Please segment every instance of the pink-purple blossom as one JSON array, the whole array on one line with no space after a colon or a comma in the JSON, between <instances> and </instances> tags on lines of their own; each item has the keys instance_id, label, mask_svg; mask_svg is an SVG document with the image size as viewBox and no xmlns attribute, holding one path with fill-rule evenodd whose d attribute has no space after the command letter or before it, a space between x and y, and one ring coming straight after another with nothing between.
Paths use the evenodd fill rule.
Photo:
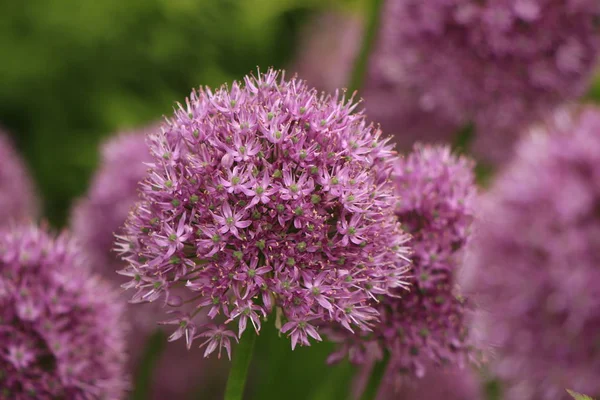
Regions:
<instances>
[{"instance_id":1,"label":"pink-purple blossom","mask_svg":"<svg viewBox=\"0 0 600 400\"><path fill-rule=\"evenodd\" d=\"M10 139L5 132L0 129L0 226L8 226L11 222L26 221L34 219L37 215L38 204L36 200L33 182L31 180L24 163L16 152Z\"/></svg>"},{"instance_id":2,"label":"pink-purple blossom","mask_svg":"<svg viewBox=\"0 0 600 400\"><path fill-rule=\"evenodd\" d=\"M392 296L384 296L377 307L381 315L381 322L370 334L354 335L334 333L333 339L341 342L340 349L329 358L332 362L347 354L352 362L363 363L372 359L383 350L390 353L389 375L401 380L407 373L421 378L425 373L427 365L432 364L457 366L463 364L469 356L470 347L467 342L466 305L455 284L455 272L462 262L462 250L470 235L470 225L473 218L472 207L476 192L474 183L473 162L466 158L452 154L448 146L433 147L416 145L412 153L397 162L395 166L394 179L399 200L396 209L396 213L406 232L412 235L410 245L413 251L411 273L413 280L410 292L398 291Z\"/></svg>"},{"instance_id":3,"label":"pink-purple blossom","mask_svg":"<svg viewBox=\"0 0 600 400\"><path fill-rule=\"evenodd\" d=\"M153 159L149 172L141 185L141 200L128 219L118 245L128 266L122 273L133 278L126 286L134 289L133 302L150 302L176 294L193 312L181 311L179 336L189 338L188 347L195 337L201 337L208 354L224 347L229 352L233 331L238 338L247 330L260 331L266 316L273 316L276 326L296 344L307 345L310 339L319 340L318 325L324 322L340 324L350 330L370 330L379 317L371 301L376 296L404 286L407 267L405 243L408 237L402 231L394 213L396 200L392 176L395 154L379 129L367 123L352 101L339 94L332 96L320 94L298 79L287 80L278 72L271 70L214 90L207 88L194 91L159 131L149 135L148 140ZM204 316L216 321L209 327L201 321Z\"/></svg>"},{"instance_id":4,"label":"pink-purple blossom","mask_svg":"<svg viewBox=\"0 0 600 400\"><path fill-rule=\"evenodd\" d=\"M379 390L378 400L478 400L482 400L486 398L483 393L482 386L480 380L480 372L468 367L462 368L437 368L434 366L428 366L426 375L422 379L406 381L402 385L398 390L393 386L393 382L389 382Z\"/></svg>"},{"instance_id":5,"label":"pink-purple blossom","mask_svg":"<svg viewBox=\"0 0 600 400\"><path fill-rule=\"evenodd\" d=\"M128 379L125 369L127 357L125 342L125 324L122 305L118 302L116 293L100 278L89 274L85 257L65 233L55 238L45 230L32 226L16 226L9 230L5 228L0 233L0 370L0 398L21 400L30 399L123 399L128 386Z\"/></svg>"},{"instance_id":6,"label":"pink-purple blossom","mask_svg":"<svg viewBox=\"0 0 600 400\"><path fill-rule=\"evenodd\" d=\"M465 290L479 307L474 323L479 341L490 347L490 367L505 383L506 399L530 399L541 400L570 399L564 388L596 396L600 393L600 348L597 343L600 321L600 185L600 112L596 107L559 112L520 143L516 157L499 177L481 202L474 238L470 245L465 269L461 279Z\"/></svg>"},{"instance_id":7,"label":"pink-purple blossom","mask_svg":"<svg viewBox=\"0 0 600 400\"><path fill-rule=\"evenodd\" d=\"M300 34L300 39L298 50L290 69L296 73L310 85L324 91L331 92L338 88L347 87L361 44L363 31L361 20L357 14L338 12L328 12L316 16L309 22Z\"/></svg>"},{"instance_id":8,"label":"pink-purple blossom","mask_svg":"<svg viewBox=\"0 0 600 400\"><path fill-rule=\"evenodd\" d=\"M131 209L138 198L139 183L144 177L149 167L144 163L150 162L151 158L145 142L145 135L160 127L156 124L140 130L124 132L108 139L101 146L99 163L97 172L93 176L87 193L76 202L71 213L70 225L76 237L96 268L96 272L101 274L109 280L113 280L118 276L115 271L121 268L123 264L117 254L112 251L114 240L114 235L122 225Z\"/></svg>"},{"instance_id":9,"label":"pink-purple blossom","mask_svg":"<svg viewBox=\"0 0 600 400\"><path fill-rule=\"evenodd\" d=\"M369 116L382 124L384 131L394 133L398 144L407 150L416 141L453 141L457 132L468 123L474 123L476 136L473 150L480 156L495 161L507 160L514 141L519 133L566 101L574 100L585 91L596 65L600 46L600 3L596 0L512 0L488 1L466 0L388 0L384 4L378 42L372 57L364 97Z\"/></svg>"}]
</instances>

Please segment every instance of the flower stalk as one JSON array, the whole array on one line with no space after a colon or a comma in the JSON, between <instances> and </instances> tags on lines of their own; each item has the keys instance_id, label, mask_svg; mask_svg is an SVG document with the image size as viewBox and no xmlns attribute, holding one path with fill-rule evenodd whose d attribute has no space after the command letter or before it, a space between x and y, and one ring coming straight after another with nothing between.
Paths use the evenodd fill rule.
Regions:
<instances>
[{"instance_id":1,"label":"flower stalk","mask_svg":"<svg viewBox=\"0 0 600 400\"><path fill-rule=\"evenodd\" d=\"M390 355L386 353L383 359L376 362L373 367L368 381L360 400L375 400L379 392L380 387L382 384L384 375L388 365L389 356Z\"/></svg>"},{"instance_id":2,"label":"flower stalk","mask_svg":"<svg viewBox=\"0 0 600 400\"><path fill-rule=\"evenodd\" d=\"M257 335L251 328L240 340L234 352L224 398L224 400L242 400L249 367Z\"/></svg>"},{"instance_id":3,"label":"flower stalk","mask_svg":"<svg viewBox=\"0 0 600 400\"><path fill-rule=\"evenodd\" d=\"M370 0L370 4L367 5L368 10L362 44L358 55L355 61L348 86L348 89L350 93L361 89L363 85L367 71L369 58L376 41L377 33L379 26L381 12L383 4L383 0Z\"/></svg>"}]
</instances>

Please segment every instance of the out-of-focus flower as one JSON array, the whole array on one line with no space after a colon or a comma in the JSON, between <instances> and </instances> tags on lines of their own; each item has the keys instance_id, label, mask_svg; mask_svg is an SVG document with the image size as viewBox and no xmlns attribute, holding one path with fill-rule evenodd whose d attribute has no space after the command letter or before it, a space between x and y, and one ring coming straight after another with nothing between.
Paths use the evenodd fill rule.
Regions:
<instances>
[{"instance_id":1,"label":"out-of-focus flower","mask_svg":"<svg viewBox=\"0 0 600 400\"><path fill-rule=\"evenodd\" d=\"M129 384L125 371L126 355L123 310L114 292L98 277L89 275L84 256L65 233L56 239L42 229L32 226L18 226L11 230L3 230L0 234L0 354L0 399L7 399L122 399Z\"/></svg>"},{"instance_id":2,"label":"out-of-focus flower","mask_svg":"<svg viewBox=\"0 0 600 400\"><path fill-rule=\"evenodd\" d=\"M400 297L387 296L381 299L378 309L381 314L381 322L371 334L350 336L344 333L345 340L339 352L332 355L331 361L347 353L352 361L361 363L383 350L390 352L389 375L400 379L408 373L420 377L425 374L425 366L432 363L462 365L469 352L469 347L466 342L465 301L457 292L454 282L454 273L462 261L462 250L469 236L472 214L472 204L476 193L472 161L453 155L448 147L432 147L416 145L412 153L397 163L394 176L399 200L396 210L399 219L405 230L414 236L410 244L413 250L411 275L414 275L414 284L410 292L395 293Z\"/></svg>"},{"instance_id":3,"label":"out-of-focus flower","mask_svg":"<svg viewBox=\"0 0 600 400\"><path fill-rule=\"evenodd\" d=\"M76 203L71 216L71 226L75 236L89 257L91 266L95 272L104 276L116 289L124 282L117 271L127 266L113 250L115 237L138 198L139 184L145 177L151 157L146 144L146 136L160 129L159 123L139 130L122 133L106 141L101 150L101 158L99 168L93 179L88 193ZM152 398L158 399L183 396L202 386L205 377L210 377L210 371L203 370L202 365L182 346L168 346L161 355L153 374L151 386ZM159 328L156 322L171 318L166 313L170 309L162 302L156 302L150 307L128 304L125 309L132 328L128 336L128 348L131 354L129 366L132 373L139 367L145 346L151 335ZM121 299L124 304L130 296L122 290Z\"/></svg>"},{"instance_id":4,"label":"out-of-focus flower","mask_svg":"<svg viewBox=\"0 0 600 400\"><path fill-rule=\"evenodd\" d=\"M403 384L399 392L392 387L384 387L379 391L378 400L475 400L480 400L484 399L479 380L476 372L470 368L448 368L441 369L434 366L428 367L426 375L422 379L406 381Z\"/></svg>"},{"instance_id":5,"label":"out-of-focus flower","mask_svg":"<svg viewBox=\"0 0 600 400\"><path fill-rule=\"evenodd\" d=\"M470 246L465 270L461 279L465 290L483 311L476 313L475 325L480 327L479 339L490 345L496 356L492 363L493 369L507 384L507 399L569 399L566 388L593 395L600 394L600 348L598 344L600 321L600 156L600 113L596 108L558 112L551 121L539 127L517 147L517 157L497 180L481 204L481 218Z\"/></svg>"},{"instance_id":6,"label":"out-of-focus flower","mask_svg":"<svg viewBox=\"0 0 600 400\"><path fill-rule=\"evenodd\" d=\"M128 219L118 246L129 265L122 273L133 278L127 286L137 289L133 302L152 302L164 296L195 307L195 312L179 315L179 327L172 338L185 337L189 347L198 333L212 352L228 344L231 329L240 337L247 328L260 331L262 319L277 307L277 326L291 338L292 346L309 344L309 338L321 340L316 325L323 321L337 323L349 329L367 330L379 317L371 298L405 285L407 236L402 232L394 214L395 195L391 174L396 157L379 130L367 124L363 114L354 112L356 105L343 98L320 95L299 79L286 80L278 72L271 70L215 90L203 89L194 92L160 131L150 136L150 148L154 158L150 171L142 186L142 200ZM196 323L196 316L205 313L213 320L221 315L227 328L209 329ZM174 289L185 287L183 296Z\"/></svg>"},{"instance_id":7,"label":"out-of-focus flower","mask_svg":"<svg viewBox=\"0 0 600 400\"><path fill-rule=\"evenodd\" d=\"M75 236L91 259L93 265L97 268L97 272L114 281L118 276L116 270L121 269L123 264L117 254L112 251L114 244L114 236L125 221L129 212L138 199L139 183L145 176L151 158L145 141L146 135L155 130L160 129L158 124L141 130L122 133L117 136L106 141L101 148L101 156L98 171L94 176L86 196L78 200L72 212L71 221L71 226ZM150 322L154 325L155 321Z\"/></svg>"},{"instance_id":8,"label":"out-of-focus flower","mask_svg":"<svg viewBox=\"0 0 600 400\"><path fill-rule=\"evenodd\" d=\"M16 153L7 135L0 128L0 226L6 226L12 221L18 221L29 220L36 217L37 211L37 204L32 182L24 164L20 158Z\"/></svg>"},{"instance_id":9,"label":"out-of-focus flower","mask_svg":"<svg viewBox=\"0 0 600 400\"><path fill-rule=\"evenodd\" d=\"M452 0L387 0L384 6L379 42L374 51L365 93L366 105L370 118L382 123L384 130L393 134L402 148L409 148L415 140L432 141L452 141L454 133L468 123L474 123L476 131L475 153L496 162L506 158L518 133L560 104L582 94L590 80L600 48L600 3L596 0L524 0L502 1Z\"/></svg>"},{"instance_id":10,"label":"out-of-focus flower","mask_svg":"<svg viewBox=\"0 0 600 400\"><path fill-rule=\"evenodd\" d=\"M291 70L295 72L310 85L327 92L332 92L341 87L347 87L349 80L361 43L362 27L360 19L356 16L348 13L338 13L330 12L323 14L317 15L306 27L301 37L301 42Z\"/></svg>"}]
</instances>

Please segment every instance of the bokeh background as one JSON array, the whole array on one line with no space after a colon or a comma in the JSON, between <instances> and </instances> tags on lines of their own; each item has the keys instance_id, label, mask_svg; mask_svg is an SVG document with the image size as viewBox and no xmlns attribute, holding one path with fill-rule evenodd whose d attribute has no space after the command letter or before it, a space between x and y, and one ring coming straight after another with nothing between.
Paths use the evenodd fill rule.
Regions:
<instances>
[{"instance_id":1,"label":"bokeh background","mask_svg":"<svg viewBox=\"0 0 600 400\"><path fill-rule=\"evenodd\" d=\"M340 13L360 22L364 15L367 1L354 0L32 0L21 2L4 0L0 2L0 123L12 135L36 182L43 204L43 216L57 229L66 225L71 203L85 192L99 159L98 146L102 140L118 132L143 126L169 114L176 101L182 101L192 88L202 85L215 86L240 78L258 67L264 71L270 66L300 71L334 63L340 73L330 77L325 72L314 79L329 81L347 75L362 36L361 32L349 35L342 41L325 37L318 39L323 54L338 54L337 60L306 55L302 49L316 24L328 24L318 19L325 13ZM278 338L275 330L264 330L269 339L261 340L252 367L249 390L253 399L340 399L358 372L346 364L330 367L324 362L332 346L322 343L290 352L288 339ZM143 399L148 397L148 371L166 343L160 334L150 340L143 369L138 372L132 398ZM223 388L224 377L211 373L211 379L188 398L218 399ZM497 384L482 377L481 386L489 399L500 398ZM600 101L600 81L596 81L586 96L586 101ZM226 371L227 363L222 360L210 367ZM204 364L198 360L198 376L204 374ZM347 49L349 54L339 54L341 50Z\"/></svg>"}]
</instances>

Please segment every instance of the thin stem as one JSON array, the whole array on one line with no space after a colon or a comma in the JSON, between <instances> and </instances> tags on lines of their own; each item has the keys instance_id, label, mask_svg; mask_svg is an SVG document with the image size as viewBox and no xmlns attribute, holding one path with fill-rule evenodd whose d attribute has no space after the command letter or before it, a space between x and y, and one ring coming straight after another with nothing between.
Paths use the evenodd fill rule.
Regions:
<instances>
[{"instance_id":1,"label":"thin stem","mask_svg":"<svg viewBox=\"0 0 600 400\"><path fill-rule=\"evenodd\" d=\"M363 400L375 400L379 392L380 387L382 383L388 363L389 356L386 354L382 360L376 362L371 372L371 374L365 389L360 399Z\"/></svg>"},{"instance_id":2,"label":"thin stem","mask_svg":"<svg viewBox=\"0 0 600 400\"><path fill-rule=\"evenodd\" d=\"M468 123L459 130L455 134L452 144L453 149L457 152L462 154L466 154L470 153L475 136L475 129L473 123Z\"/></svg>"},{"instance_id":3,"label":"thin stem","mask_svg":"<svg viewBox=\"0 0 600 400\"><path fill-rule=\"evenodd\" d=\"M243 335L235 349L227 383L224 400L242 400L244 392L245 384L250 363L256 338L257 335L253 329L248 329Z\"/></svg>"},{"instance_id":4,"label":"thin stem","mask_svg":"<svg viewBox=\"0 0 600 400\"><path fill-rule=\"evenodd\" d=\"M360 400L360 399L366 388L373 371L374 365L378 362L374 359L369 359L364 363L360 365L356 374L353 384L351 392L352 396L349 398L352 400Z\"/></svg>"},{"instance_id":5,"label":"thin stem","mask_svg":"<svg viewBox=\"0 0 600 400\"><path fill-rule=\"evenodd\" d=\"M319 386L318 385L309 398L312 400L327 400L345 398L349 391L349 387L347 383L354 369L348 361L344 363L333 367L333 372L324 378Z\"/></svg>"},{"instance_id":6,"label":"thin stem","mask_svg":"<svg viewBox=\"0 0 600 400\"><path fill-rule=\"evenodd\" d=\"M359 53L355 61L348 87L349 92L352 93L361 89L363 85L367 71L369 57L376 40L382 8L383 0L368 0L367 13L365 28L363 39Z\"/></svg>"},{"instance_id":7,"label":"thin stem","mask_svg":"<svg viewBox=\"0 0 600 400\"><path fill-rule=\"evenodd\" d=\"M131 393L130 400L144 400L149 398L151 389L152 375L153 371L161 356L166 344L166 334L161 330L156 330L147 341L142 358L135 376L135 386L133 392Z\"/></svg>"}]
</instances>

